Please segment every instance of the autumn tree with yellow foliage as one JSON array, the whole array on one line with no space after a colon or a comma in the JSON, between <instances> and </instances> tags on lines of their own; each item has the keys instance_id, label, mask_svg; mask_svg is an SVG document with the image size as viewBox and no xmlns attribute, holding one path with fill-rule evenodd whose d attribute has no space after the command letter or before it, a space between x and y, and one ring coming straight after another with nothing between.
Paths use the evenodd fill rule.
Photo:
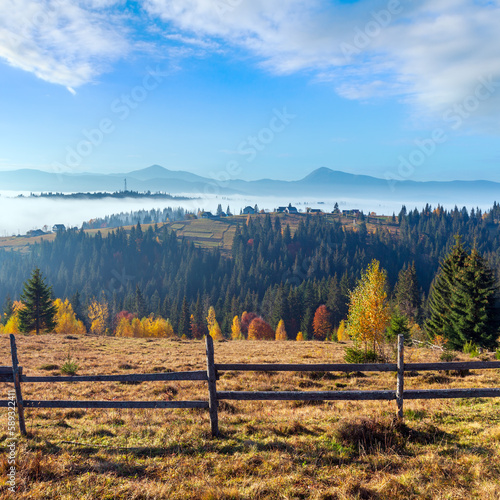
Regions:
<instances>
[{"instance_id":1,"label":"autumn tree with yellow foliage","mask_svg":"<svg viewBox=\"0 0 500 500\"><path fill-rule=\"evenodd\" d=\"M233 319L231 330L232 334L232 339L235 340L240 340L244 339L244 337L241 330L241 323L239 318L236 314Z\"/></svg>"},{"instance_id":2,"label":"autumn tree with yellow foliage","mask_svg":"<svg viewBox=\"0 0 500 500\"><path fill-rule=\"evenodd\" d=\"M17 334L21 333L19 319L19 312L24 306L21 301L14 301L12 307L12 313L4 325L0 323L0 333L11 334Z\"/></svg>"},{"instance_id":3,"label":"autumn tree with yellow foliage","mask_svg":"<svg viewBox=\"0 0 500 500\"><path fill-rule=\"evenodd\" d=\"M81 334L83 335L87 333L83 322L77 319L72 306L68 299L62 300L58 298L53 302L57 309L55 317L56 326L54 330L55 333L68 334Z\"/></svg>"},{"instance_id":4,"label":"autumn tree with yellow foliage","mask_svg":"<svg viewBox=\"0 0 500 500\"><path fill-rule=\"evenodd\" d=\"M88 308L88 317L91 323L91 333L98 335L104 335L106 331L107 323L109 315L108 305L106 301L99 302L93 298Z\"/></svg>"},{"instance_id":5,"label":"autumn tree with yellow foliage","mask_svg":"<svg viewBox=\"0 0 500 500\"><path fill-rule=\"evenodd\" d=\"M337 340L340 342L345 341L349 339L346 329L344 320L341 320L341 321L337 330Z\"/></svg>"},{"instance_id":6,"label":"autumn tree with yellow foliage","mask_svg":"<svg viewBox=\"0 0 500 500\"><path fill-rule=\"evenodd\" d=\"M356 287L350 294L350 299L348 316L347 321L347 331L349 335L353 340L356 346L363 345L366 353L369 347L375 352L382 341L390 319L390 314L386 291L387 285L387 276L386 271L380 268L380 264L377 260L373 260L364 272Z\"/></svg>"},{"instance_id":7,"label":"autumn tree with yellow foliage","mask_svg":"<svg viewBox=\"0 0 500 500\"><path fill-rule=\"evenodd\" d=\"M276 331L275 340L279 341L283 341L288 339L287 334L285 327L284 320L280 318Z\"/></svg>"},{"instance_id":8,"label":"autumn tree with yellow foliage","mask_svg":"<svg viewBox=\"0 0 500 500\"><path fill-rule=\"evenodd\" d=\"M154 316L145 317L140 320L135 317L130 317L127 315L119 315L118 323L115 332L115 336L120 337L149 338L170 338L175 336L173 328L169 319L166 320L160 317L152 317Z\"/></svg>"}]
</instances>

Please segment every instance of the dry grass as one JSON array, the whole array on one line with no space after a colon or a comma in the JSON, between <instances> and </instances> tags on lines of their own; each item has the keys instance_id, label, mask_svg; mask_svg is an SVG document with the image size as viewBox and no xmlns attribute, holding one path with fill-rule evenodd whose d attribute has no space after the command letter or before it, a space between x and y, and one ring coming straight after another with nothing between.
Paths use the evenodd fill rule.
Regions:
<instances>
[{"instance_id":1,"label":"dry grass","mask_svg":"<svg viewBox=\"0 0 500 500\"><path fill-rule=\"evenodd\" d=\"M395 402L222 402L220 410L221 439L211 439L207 410L26 410L29 438L18 441L17 470L18 498L43 499L256 499L496 499L500 497L500 416L498 400L476 399L407 402L405 426L394 425ZM205 369L204 343L197 341L182 341L51 336L17 337L20 363L28 375L58 373L69 353L79 366L78 375ZM23 384L25 399L101 399L138 400L207 399L206 382L145 382L140 384L100 383ZM222 373L217 387L222 390L313 390L394 389L395 374L378 374L252 373ZM224 342L215 344L216 362L337 362L342 360L343 345L325 342ZM500 371L490 370L459 377L453 374L421 373L405 379L407 388L466 387L500 387ZM0 498L9 498L6 488L6 429L0 436L4 450L0 457L1 479ZM437 360L438 354L416 349L409 353L411 361ZM5 336L0 344L0 365L10 365L9 340Z\"/></svg>"}]
</instances>

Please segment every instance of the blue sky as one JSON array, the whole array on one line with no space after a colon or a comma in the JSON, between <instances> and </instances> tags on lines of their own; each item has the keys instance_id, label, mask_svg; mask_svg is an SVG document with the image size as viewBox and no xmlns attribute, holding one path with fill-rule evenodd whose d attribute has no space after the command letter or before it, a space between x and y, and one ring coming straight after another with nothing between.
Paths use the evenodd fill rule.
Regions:
<instances>
[{"instance_id":1,"label":"blue sky","mask_svg":"<svg viewBox=\"0 0 500 500\"><path fill-rule=\"evenodd\" d=\"M500 181L500 1L479 0L362 0L354 1L290 0L5 0L0 6L0 169L36 168L49 171L120 173L156 164L212 177L299 179L318 167L388 178L419 180L486 179Z\"/></svg>"}]
</instances>

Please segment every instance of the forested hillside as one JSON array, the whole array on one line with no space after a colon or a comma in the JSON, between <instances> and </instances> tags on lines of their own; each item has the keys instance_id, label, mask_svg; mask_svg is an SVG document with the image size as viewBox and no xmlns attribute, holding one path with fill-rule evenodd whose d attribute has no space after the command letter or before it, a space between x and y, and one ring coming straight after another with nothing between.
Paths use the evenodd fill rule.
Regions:
<instances>
[{"instance_id":1,"label":"forested hillside","mask_svg":"<svg viewBox=\"0 0 500 500\"><path fill-rule=\"evenodd\" d=\"M76 230L58 234L55 241L33 245L29 255L0 251L0 301L19 298L24 283L35 266L39 267L53 287L54 297L70 298L76 313L85 320L84 312L92 298L108 302L111 324L119 312L125 310L141 316L153 313L170 319L176 333L190 337L192 321L203 326L209 306L214 306L223 334L230 332L233 317L245 311L258 313L275 328L280 319L284 319L288 337L294 338L299 330L311 336L314 313L320 304L326 304L335 328L347 314L347 293L373 258L387 270L391 294L401 269L414 263L422 298L426 297L440 261L453 244L455 234L460 234L465 247L476 247L497 272L500 267L500 238L498 232L499 205L484 214L479 211L430 209L406 212L405 207L393 220L392 233L383 223L369 232L361 214L357 226L348 228L332 218L319 215L301 215L301 220L294 233L287 224L287 217L261 214L241 220L234 237L231 256L223 257L218 249L209 250L198 248L186 240L180 239L166 226L144 230L138 224L129 233L119 228L105 238L98 233L95 237Z\"/></svg>"}]
</instances>

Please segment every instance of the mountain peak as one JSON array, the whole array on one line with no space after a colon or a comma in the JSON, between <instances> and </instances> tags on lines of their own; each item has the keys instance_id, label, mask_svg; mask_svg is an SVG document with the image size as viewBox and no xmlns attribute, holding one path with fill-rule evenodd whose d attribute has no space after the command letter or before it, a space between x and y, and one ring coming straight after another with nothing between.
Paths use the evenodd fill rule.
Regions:
<instances>
[{"instance_id":1,"label":"mountain peak","mask_svg":"<svg viewBox=\"0 0 500 500\"><path fill-rule=\"evenodd\" d=\"M141 176L155 177L162 176L171 171L157 164L155 164L148 167L141 169L132 171L128 173L129 175L134 176L138 174L141 174Z\"/></svg>"}]
</instances>

